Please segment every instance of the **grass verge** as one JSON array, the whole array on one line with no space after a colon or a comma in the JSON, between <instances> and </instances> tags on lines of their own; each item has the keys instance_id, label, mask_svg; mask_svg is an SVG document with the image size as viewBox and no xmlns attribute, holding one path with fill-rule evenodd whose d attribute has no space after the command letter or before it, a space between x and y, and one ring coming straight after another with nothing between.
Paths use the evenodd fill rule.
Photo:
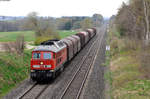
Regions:
<instances>
[{"instance_id":1,"label":"grass verge","mask_svg":"<svg viewBox=\"0 0 150 99\"><path fill-rule=\"evenodd\" d=\"M113 56L112 57L110 62L111 82L112 80L111 87L112 85L111 90L112 91L111 94L113 99L150 99L150 80L146 78L143 77L143 71L142 73L140 69L141 67L141 63L139 58L140 50L128 50L124 51L121 51Z\"/></svg>"},{"instance_id":2,"label":"grass verge","mask_svg":"<svg viewBox=\"0 0 150 99\"><path fill-rule=\"evenodd\" d=\"M0 98L5 95L13 88L19 83L23 80L28 77L29 73L30 60L31 56L31 50L25 50L24 55L25 56L16 56L15 54L1 53L0 54Z\"/></svg>"},{"instance_id":3,"label":"grass verge","mask_svg":"<svg viewBox=\"0 0 150 99\"><path fill-rule=\"evenodd\" d=\"M105 98L108 99L112 98L112 72L110 70L110 60L111 62L110 58L111 60L110 53L111 55L110 50L111 49L107 50L109 49L106 49L105 56L106 59L105 60L104 66L106 67L105 74L104 72L105 86ZM110 41L109 43L110 39L108 36L106 39L106 42L107 46L110 45Z\"/></svg>"},{"instance_id":4,"label":"grass verge","mask_svg":"<svg viewBox=\"0 0 150 99\"><path fill-rule=\"evenodd\" d=\"M141 46L141 41L135 40L131 40L127 38L120 38L118 34L117 36L118 33L114 33L110 32L108 35L107 42L111 47L111 49L109 53L107 50L106 55L106 60L105 65L107 69L107 72L105 72L105 77L106 81L110 84L109 91L105 94L109 94L111 99L150 99L150 68L149 63L150 65L149 59L150 61L150 47L146 47Z\"/></svg>"}]
</instances>

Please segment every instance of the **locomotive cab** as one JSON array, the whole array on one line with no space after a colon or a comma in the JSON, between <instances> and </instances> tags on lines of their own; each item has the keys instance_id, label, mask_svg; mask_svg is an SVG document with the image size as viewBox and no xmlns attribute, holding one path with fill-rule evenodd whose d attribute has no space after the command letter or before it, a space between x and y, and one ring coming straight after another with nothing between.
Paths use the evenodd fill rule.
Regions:
<instances>
[{"instance_id":1,"label":"locomotive cab","mask_svg":"<svg viewBox=\"0 0 150 99\"><path fill-rule=\"evenodd\" d=\"M34 70L45 70L53 68L54 63L53 58L54 60L53 54L55 54L49 51L33 51L32 54L31 65L31 69Z\"/></svg>"},{"instance_id":2,"label":"locomotive cab","mask_svg":"<svg viewBox=\"0 0 150 99\"><path fill-rule=\"evenodd\" d=\"M67 60L67 50L66 45L59 41L49 41L41 43L41 45L37 47L32 51L31 66L31 73L30 75L32 80L41 80L53 77L54 79L56 71L60 70L63 66L63 65Z\"/></svg>"}]
</instances>

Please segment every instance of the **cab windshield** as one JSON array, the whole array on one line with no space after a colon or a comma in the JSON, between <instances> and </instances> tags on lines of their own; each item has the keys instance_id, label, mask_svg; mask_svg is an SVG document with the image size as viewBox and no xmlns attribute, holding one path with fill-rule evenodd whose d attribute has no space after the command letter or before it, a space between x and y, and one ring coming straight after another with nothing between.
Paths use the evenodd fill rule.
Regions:
<instances>
[{"instance_id":1,"label":"cab windshield","mask_svg":"<svg viewBox=\"0 0 150 99\"><path fill-rule=\"evenodd\" d=\"M51 53L47 52L44 52L43 54L43 58L46 59L51 59L52 58Z\"/></svg>"},{"instance_id":2,"label":"cab windshield","mask_svg":"<svg viewBox=\"0 0 150 99\"><path fill-rule=\"evenodd\" d=\"M33 59L40 59L41 57L41 53L33 53Z\"/></svg>"},{"instance_id":3,"label":"cab windshield","mask_svg":"<svg viewBox=\"0 0 150 99\"><path fill-rule=\"evenodd\" d=\"M34 52L33 55L33 59L52 59L52 55L51 52Z\"/></svg>"}]
</instances>

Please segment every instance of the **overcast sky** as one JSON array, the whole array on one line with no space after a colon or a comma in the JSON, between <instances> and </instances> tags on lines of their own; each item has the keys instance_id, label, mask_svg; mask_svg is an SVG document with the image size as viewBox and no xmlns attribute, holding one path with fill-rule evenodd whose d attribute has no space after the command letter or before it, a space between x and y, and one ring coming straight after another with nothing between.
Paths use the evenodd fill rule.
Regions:
<instances>
[{"instance_id":1,"label":"overcast sky","mask_svg":"<svg viewBox=\"0 0 150 99\"><path fill-rule=\"evenodd\" d=\"M9 2L7 1L0 1L0 15L13 16L25 16L30 12L34 12L32 11L38 12L40 16L51 16L55 17L68 16L91 16L95 13L101 14L105 17L109 17L114 14L116 14L118 9L121 5L123 1L127 2L129 0L10 0Z\"/></svg>"}]
</instances>

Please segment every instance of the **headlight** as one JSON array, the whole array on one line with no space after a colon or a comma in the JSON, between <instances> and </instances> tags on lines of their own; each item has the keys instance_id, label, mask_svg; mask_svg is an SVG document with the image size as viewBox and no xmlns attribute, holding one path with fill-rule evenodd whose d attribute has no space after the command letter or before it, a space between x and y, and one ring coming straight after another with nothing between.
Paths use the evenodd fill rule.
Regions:
<instances>
[{"instance_id":1,"label":"headlight","mask_svg":"<svg viewBox=\"0 0 150 99\"><path fill-rule=\"evenodd\" d=\"M44 67L51 68L51 65L47 65Z\"/></svg>"},{"instance_id":2,"label":"headlight","mask_svg":"<svg viewBox=\"0 0 150 99\"><path fill-rule=\"evenodd\" d=\"M43 62L40 62L41 65L43 65Z\"/></svg>"},{"instance_id":3,"label":"headlight","mask_svg":"<svg viewBox=\"0 0 150 99\"><path fill-rule=\"evenodd\" d=\"M33 65L34 68L40 68L40 65Z\"/></svg>"}]
</instances>

